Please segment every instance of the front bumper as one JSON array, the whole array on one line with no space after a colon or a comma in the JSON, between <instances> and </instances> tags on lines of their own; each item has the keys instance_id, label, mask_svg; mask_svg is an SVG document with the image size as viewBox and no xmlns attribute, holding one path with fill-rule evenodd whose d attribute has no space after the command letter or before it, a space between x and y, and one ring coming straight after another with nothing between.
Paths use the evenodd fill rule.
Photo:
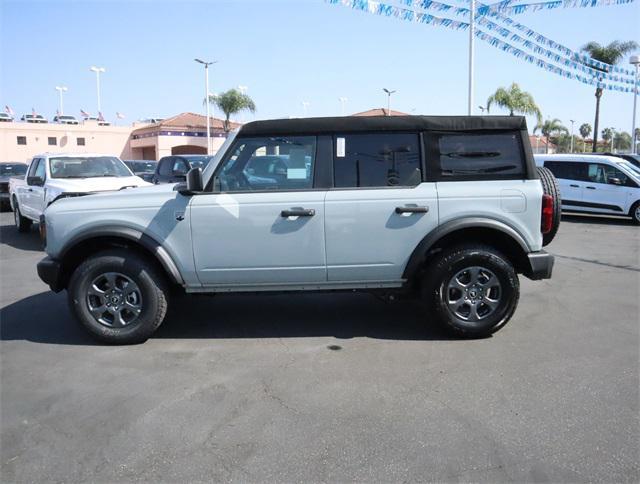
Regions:
<instances>
[{"instance_id":1,"label":"front bumper","mask_svg":"<svg viewBox=\"0 0 640 484\"><path fill-rule=\"evenodd\" d=\"M47 256L37 264L37 273L41 280L50 287L53 292L60 292L63 288L62 267L60 262Z\"/></svg>"},{"instance_id":2,"label":"front bumper","mask_svg":"<svg viewBox=\"0 0 640 484\"><path fill-rule=\"evenodd\" d=\"M537 252L528 253L528 269L524 275L533 280L551 279L554 262L554 256L542 250Z\"/></svg>"}]
</instances>

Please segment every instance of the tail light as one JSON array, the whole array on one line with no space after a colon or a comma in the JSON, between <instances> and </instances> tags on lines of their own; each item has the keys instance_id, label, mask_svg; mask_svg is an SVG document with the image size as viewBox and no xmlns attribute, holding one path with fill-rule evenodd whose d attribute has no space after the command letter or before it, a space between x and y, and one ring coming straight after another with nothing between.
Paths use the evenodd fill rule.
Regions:
<instances>
[{"instance_id":1,"label":"tail light","mask_svg":"<svg viewBox=\"0 0 640 484\"><path fill-rule=\"evenodd\" d=\"M542 200L541 230L542 234L546 234L551 231L553 224L554 205L554 201L552 196L544 193Z\"/></svg>"}]
</instances>

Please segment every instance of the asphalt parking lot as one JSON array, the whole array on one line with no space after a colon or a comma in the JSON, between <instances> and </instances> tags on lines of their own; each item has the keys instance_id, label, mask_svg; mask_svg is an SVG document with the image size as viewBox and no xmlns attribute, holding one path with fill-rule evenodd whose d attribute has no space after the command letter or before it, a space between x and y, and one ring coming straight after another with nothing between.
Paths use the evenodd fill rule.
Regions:
<instances>
[{"instance_id":1,"label":"asphalt parking lot","mask_svg":"<svg viewBox=\"0 0 640 484\"><path fill-rule=\"evenodd\" d=\"M69 316L64 293L54 294L36 277L35 264L42 256L36 231L19 235L12 224L12 213L0 213L0 338L1 478L3 482L226 481L264 482L301 481L563 481L638 482L640 478L639 368L640 230L628 221L587 217L565 217L557 239L547 248L557 256L553 280L533 282L523 278L520 306L511 322L491 338L472 341L453 340L427 323L414 303L387 304L367 295L331 295L182 297L155 337L141 346L115 347L96 345Z\"/></svg>"}]
</instances>

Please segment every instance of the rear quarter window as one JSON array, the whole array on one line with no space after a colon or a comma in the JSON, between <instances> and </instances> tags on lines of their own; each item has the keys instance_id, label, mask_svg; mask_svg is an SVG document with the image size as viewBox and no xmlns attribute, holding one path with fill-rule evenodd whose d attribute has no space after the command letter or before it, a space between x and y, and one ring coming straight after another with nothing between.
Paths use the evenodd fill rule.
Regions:
<instances>
[{"instance_id":1,"label":"rear quarter window","mask_svg":"<svg viewBox=\"0 0 640 484\"><path fill-rule=\"evenodd\" d=\"M496 133L460 132L441 132L431 133L426 137L428 145L427 150L429 154L430 164L436 179L443 181L485 179L521 179L526 177L526 167L520 132L513 131Z\"/></svg>"}]
</instances>

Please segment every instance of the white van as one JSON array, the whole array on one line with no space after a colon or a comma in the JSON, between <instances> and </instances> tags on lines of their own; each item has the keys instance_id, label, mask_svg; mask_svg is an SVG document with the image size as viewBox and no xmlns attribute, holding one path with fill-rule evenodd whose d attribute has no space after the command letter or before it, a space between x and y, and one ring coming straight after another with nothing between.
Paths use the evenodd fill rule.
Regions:
<instances>
[{"instance_id":1,"label":"white van","mask_svg":"<svg viewBox=\"0 0 640 484\"><path fill-rule=\"evenodd\" d=\"M537 165L546 167L552 172L558 180L561 191L563 210L601 214L620 215L632 217L636 223L640 225L640 169L624 159L612 156L584 154L536 154L534 157Z\"/></svg>"}]
</instances>

